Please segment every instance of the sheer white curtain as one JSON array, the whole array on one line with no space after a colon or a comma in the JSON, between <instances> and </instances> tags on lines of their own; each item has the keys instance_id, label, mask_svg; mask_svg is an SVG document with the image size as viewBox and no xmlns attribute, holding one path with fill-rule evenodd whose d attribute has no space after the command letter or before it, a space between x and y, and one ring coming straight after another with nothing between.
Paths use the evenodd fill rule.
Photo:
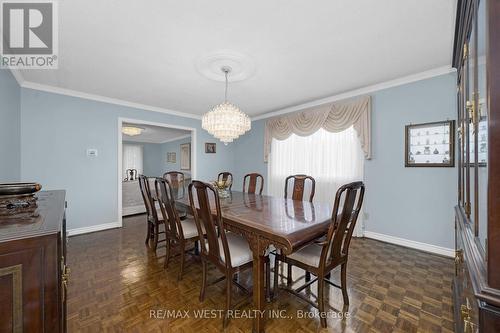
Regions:
<instances>
[{"instance_id":1,"label":"sheer white curtain","mask_svg":"<svg viewBox=\"0 0 500 333\"><path fill-rule=\"evenodd\" d=\"M352 126L346 130L337 133L333 133L320 129L312 135L303 137L293 134L288 138L282 141L274 139L272 140L270 157L268 165L268 193L273 196L284 196L285 177L296 174L308 174L316 179L316 191L313 202L326 202L333 203L337 189L342 185L354 181L363 180L364 172L364 154L356 132ZM360 213L353 236L362 236L363 228L362 213ZM309 194L307 186L305 197Z\"/></svg>"},{"instance_id":2,"label":"sheer white curtain","mask_svg":"<svg viewBox=\"0 0 500 333\"><path fill-rule=\"evenodd\" d=\"M135 144L123 144L122 149L123 147L122 158L122 178L124 179L127 177L126 172L127 169L136 169L139 174L143 174L143 146Z\"/></svg>"}]
</instances>

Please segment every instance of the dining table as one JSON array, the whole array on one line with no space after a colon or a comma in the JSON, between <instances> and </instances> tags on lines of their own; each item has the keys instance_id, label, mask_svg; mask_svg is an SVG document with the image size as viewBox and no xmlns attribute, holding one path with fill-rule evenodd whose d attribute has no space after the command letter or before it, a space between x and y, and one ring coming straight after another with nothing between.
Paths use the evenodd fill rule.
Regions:
<instances>
[{"instance_id":1,"label":"dining table","mask_svg":"<svg viewBox=\"0 0 500 333\"><path fill-rule=\"evenodd\" d=\"M326 234L332 220L332 204L295 200L272 196L230 191L228 197L220 199L221 211L224 227L229 231L237 233L245 237L253 254L253 269L252 273L253 285L253 305L255 312L261 314L254 317L253 322L253 332L265 332L265 322L267 317L266 308L265 281L265 263L270 245L280 250L283 254L288 255ZM176 201L177 208L189 212L191 211L188 195L179 195ZM211 206L215 215L214 198L211 198L212 202Z\"/></svg>"}]
</instances>

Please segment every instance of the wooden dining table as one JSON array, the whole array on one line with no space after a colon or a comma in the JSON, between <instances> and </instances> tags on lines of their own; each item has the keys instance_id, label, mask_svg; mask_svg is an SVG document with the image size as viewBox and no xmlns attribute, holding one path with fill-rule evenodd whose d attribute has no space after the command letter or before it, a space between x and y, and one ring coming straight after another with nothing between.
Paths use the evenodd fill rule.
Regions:
<instances>
[{"instance_id":1,"label":"wooden dining table","mask_svg":"<svg viewBox=\"0 0 500 333\"><path fill-rule=\"evenodd\" d=\"M253 332L264 332L266 319L265 276L264 267L268 247L272 245L286 255L293 253L305 245L322 236L326 233L331 221L332 205L327 203L314 203L256 194L249 194L241 192L231 191L229 197L220 199L222 216L225 228L230 231L243 235L247 240L253 255L253 303L256 313L263 314L255 316L253 323ZM188 195L180 195L175 203L179 208L187 211L191 210ZM211 206L215 209L215 205Z\"/></svg>"}]
</instances>

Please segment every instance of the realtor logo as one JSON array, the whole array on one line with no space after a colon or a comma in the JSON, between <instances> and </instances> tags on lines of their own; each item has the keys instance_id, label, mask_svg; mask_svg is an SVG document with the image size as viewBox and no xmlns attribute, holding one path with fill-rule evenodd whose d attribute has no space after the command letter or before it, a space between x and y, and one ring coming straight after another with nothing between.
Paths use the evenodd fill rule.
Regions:
<instances>
[{"instance_id":1,"label":"realtor logo","mask_svg":"<svg viewBox=\"0 0 500 333\"><path fill-rule=\"evenodd\" d=\"M6 1L0 1L1 7L2 32L1 50L0 67L30 69L28 68L38 69L42 68L51 69L57 68L57 13L56 2L48 0L44 1L31 0L31 1L14 0Z\"/></svg>"}]
</instances>

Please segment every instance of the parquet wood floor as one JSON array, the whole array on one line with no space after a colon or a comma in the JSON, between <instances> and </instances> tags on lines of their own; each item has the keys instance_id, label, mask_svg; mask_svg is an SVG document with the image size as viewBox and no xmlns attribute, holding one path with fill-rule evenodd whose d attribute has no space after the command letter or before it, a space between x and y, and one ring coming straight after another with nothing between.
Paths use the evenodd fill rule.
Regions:
<instances>
[{"instance_id":1,"label":"parquet wood floor","mask_svg":"<svg viewBox=\"0 0 500 333\"><path fill-rule=\"evenodd\" d=\"M196 257L187 256L184 280L177 282L178 257L174 258L167 270L163 269L165 249L160 247L156 255L144 246L145 228L145 215L124 218L124 228L70 237L68 247L68 262L71 272L68 294L68 332L222 332L222 318L196 318L194 311L204 309L223 309L225 298L223 282L207 288L205 303L198 302L201 279L201 264ZM333 318L336 313L331 310L327 329L321 330L318 318L298 318L300 311L314 311L307 303L281 290L277 299L268 305L268 309L280 311L287 318L271 318L266 321L266 332L453 332L451 281L454 271L453 260L369 239L352 239L348 270L348 286L350 300L349 315L346 319ZM251 332L252 318L230 319L226 332ZM342 310L342 297L339 289L327 288L329 304L334 309ZM298 269L293 272L296 287L304 282L303 271ZM176 318L166 318L174 314L154 310L187 310L190 318L182 318L184 312L175 312ZM246 273L240 277L240 283L251 285L251 277ZM219 277L214 268L209 271L209 282ZM236 301L246 296L235 289ZM333 281L339 281L339 271L332 274ZM314 283L310 290L311 298L317 291ZM240 310L251 310L250 302ZM161 318L151 318L152 313Z\"/></svg>"}]
</instances>

